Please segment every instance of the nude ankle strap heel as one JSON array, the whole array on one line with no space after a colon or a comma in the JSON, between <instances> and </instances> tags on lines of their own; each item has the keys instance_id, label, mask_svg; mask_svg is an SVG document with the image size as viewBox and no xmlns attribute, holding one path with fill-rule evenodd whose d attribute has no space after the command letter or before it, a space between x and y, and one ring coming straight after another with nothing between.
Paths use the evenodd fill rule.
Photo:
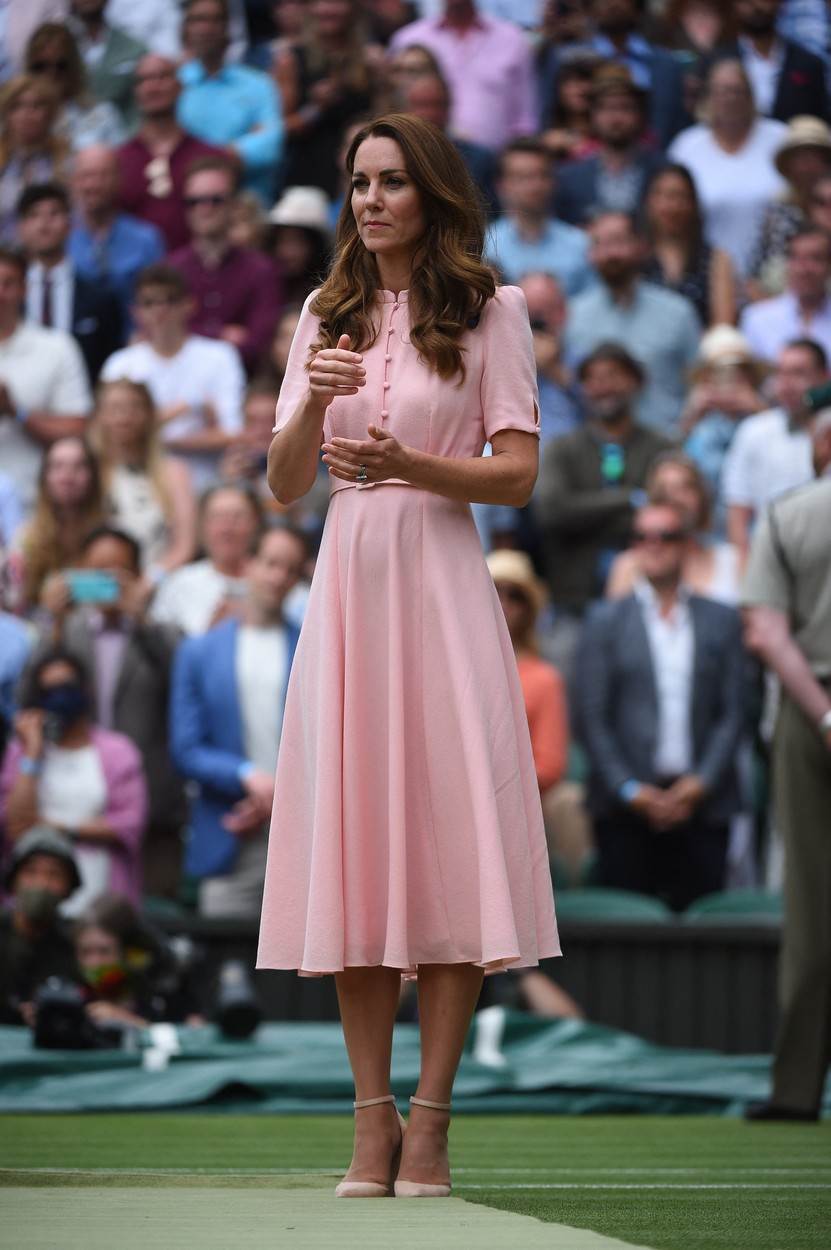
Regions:
<instances>
[{"instance_id":1,"label":"nude ankle strap heel","mask_svg":"<svg viewBox=\"0 0 831 1250\"><path fill-rule=\"evenodd\" d=\"M385 1185L375 1182L342 1180L335 1189L335 1196L339 1198L371 1198L392 1196L392 1188L390 1184ZM354 1110L358 1110L368 1107L388 1103L395 1103L395 1095L389 1095L353 1102ZM400 1160L401 1145L399 1145L392 1160L391 1167L391 1176L395 1176ZM402 1133L402 1141L406 1123L396 1108L396 1113Z\"/></svg>"},{"instance_id":2,"label":"nude ankle strap heel","mask_svg":"<svg viewBox=\"0 0 831 1250\"><path fill-rule=\"evenodd\" d=\"M449 1197L451 1192L451 1184L428 1184L396 1179L394 1183L394 1193L396 1198L440 1198ZM436 1110L449 1112L451 1108L451 1103L442 1103L411 1096L409 1100L411 1104Z\"/></svg>"}]
</instances>

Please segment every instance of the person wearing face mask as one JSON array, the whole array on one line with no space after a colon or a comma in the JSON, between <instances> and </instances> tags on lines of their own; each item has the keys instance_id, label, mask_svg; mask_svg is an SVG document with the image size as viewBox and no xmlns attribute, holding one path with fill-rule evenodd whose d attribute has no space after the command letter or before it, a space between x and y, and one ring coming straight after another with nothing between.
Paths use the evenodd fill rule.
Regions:
<instances>
[{"instance_id":1,"label":"person wearing face mask","mask_svg":"<svg viewBox=\"0 0 831 1250\"><path fill-rule=\"evenodd\" d=\"M6 901L0 912L0 1024L32 1023L33 1017L32 1001L37 988L51 976L77 979L77 968L71 939L59 912L59 906L79 888L81 880L71 841L48 825L39 824L28 829L12 847L3 878Z\"/></svg>"},{"instance_id":2,"label":"person wearing face mask","mask_svg":"<svg viewBox=\"0 0 831 1250\"><path fill-rule=\"evenodd\" d=\"M102 890L115 890L138 904L141 896L140 847L147 817L147 788L139 751L128 738L93 723L86 670L77 655L56 647L40 657L24 678L20 710L14 721L15 737L7 748L0 771L0 820L12 845L33 825L46 822L73 840L82 885L61 908L65 915L78 915Z\"/></svg>"}]
</instances>

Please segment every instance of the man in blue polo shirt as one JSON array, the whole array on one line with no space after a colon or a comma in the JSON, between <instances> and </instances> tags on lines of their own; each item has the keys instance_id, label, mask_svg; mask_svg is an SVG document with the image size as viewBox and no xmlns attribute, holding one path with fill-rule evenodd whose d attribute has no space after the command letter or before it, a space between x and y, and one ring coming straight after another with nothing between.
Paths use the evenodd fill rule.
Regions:
<instances>
[{"instance_id":1,"label":"man in blue polo shirt","mask_svg":"<svg viewBox=\"0 0 831 1250\"><path fill-rule=\"evenodd\" d=\"M184 10L183 42L191 59L182 66L179 75L183 88L177 110L180 123L187 131L214 145L224 145L241 166L243 186L256 192L266 205L273 202L276 185L276 173L283 149L283 128L279 96L269 76L246 66L224 63L228 40L228 0L188 0Z\"/></svg>"}]
</instances>

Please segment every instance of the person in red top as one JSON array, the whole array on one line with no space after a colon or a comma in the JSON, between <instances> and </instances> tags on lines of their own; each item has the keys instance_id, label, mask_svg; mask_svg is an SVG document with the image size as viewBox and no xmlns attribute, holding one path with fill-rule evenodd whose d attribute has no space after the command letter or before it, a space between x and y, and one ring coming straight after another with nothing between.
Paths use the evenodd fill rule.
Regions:
<instances>
[{"instance_id":1,"label":"person in red top","mask_svg":"<svg viewBox=\"0 0 831 1250\"><path fill-rule=\"evenodd\" d=\"M169 252L189 242L190 234L184 202L184 181L190 166L200 158L224 155L223 150L205 143L183 129L176 119L176 107L181 88L177 76L175 63L168 58L150 53L138 62L134 79L135 97L140 116L140 126L134 137L118 149L121 206L125 211L153 224L161 231Z\"/></svg>"}]
</instances>

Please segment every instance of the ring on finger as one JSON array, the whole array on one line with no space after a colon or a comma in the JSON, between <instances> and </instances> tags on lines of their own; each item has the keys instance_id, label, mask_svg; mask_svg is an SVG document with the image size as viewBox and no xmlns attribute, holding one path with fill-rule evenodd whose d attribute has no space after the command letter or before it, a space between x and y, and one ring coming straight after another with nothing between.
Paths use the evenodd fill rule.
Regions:
<instances>
[{"instance_id":1,"label":"ring on finger","mask_svg":"<svg viewBox=\"0 0 831 1250\"><path fill-rule=\"evenodd\" d=\"M363 483L367 481L367 467L364 463L359 466L359 470L356 476L356 481Z\"/></svg>"}]
</instances>

